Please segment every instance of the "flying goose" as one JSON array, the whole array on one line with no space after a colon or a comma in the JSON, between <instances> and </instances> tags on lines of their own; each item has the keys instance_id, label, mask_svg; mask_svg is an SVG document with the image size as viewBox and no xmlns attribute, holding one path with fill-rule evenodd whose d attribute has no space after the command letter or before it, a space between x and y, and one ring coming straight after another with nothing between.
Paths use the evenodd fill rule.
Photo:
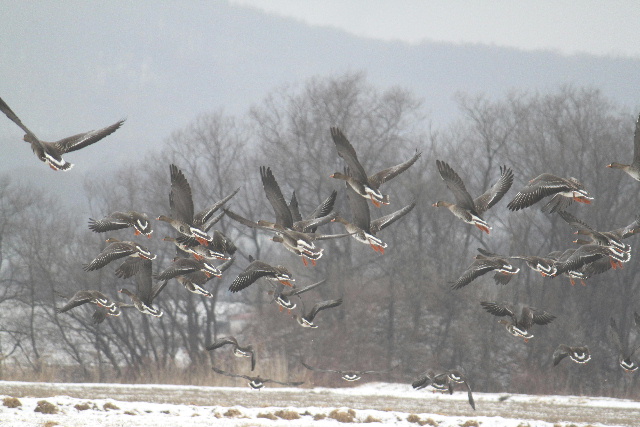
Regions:
<instances>
[{"instance_id":1,"label":"flying goose","mask_svg":"<svg viewBox=\"0 0 640 427\"><path fill-rule=\"evenodd\" d=\"M118 292L122 293L130 297L135 308L142 313L151 315L155 317L162 317L162 311L152 306L153 301L165 287L168 281L158 282L154 287L152 279L152 262L149 260L139 260L137 267L134 268L135 272L136 286L136 292L134 293L125 288L121 288Z\"/></svg>"},{"instance_id":2,"label":"flying goose","mask_svg":"<svg viewBox=\"0 0 640 427\"><path fill-rule=\"evenodd\" d=\"M70 136L55 142L46 142L41 140L23 124L18 117L5 102L0 97L0 110L12 121L22 129L25 133L23 140L31 144L32 150L41 161L47 164L54 170L68 171L74 166L62 158L63 154L81 149L99 141L114 132L121 127L125 120L121 120L111 125L104 128Z\"/></svg>"},{"instance_id":3,"label":"flying goose","mask_svg":"<svg viewBox=\"0 0 640 427\"><path fill-rule=\"evenodd\" d=\"M533 205L548 196L554 196L554 199L547 204L543 210L548 210L552 213L556 211L565 210L572 201L590 204L593 199L585 189L582 183L573 177L567 179L556 176L549 173L544 173L530 181L524 188L517 193L513 200L510 201L507 206L510 210L515 211L523 209Z\"/></svg>"},{"instance_id":4,"label":"flying goose","mask_svg":"<svg viewBox=\"0 0 640 427\"><path fill-rule=\"evenodd\" d=\"M259 376L251 376L236 374L224 371L213 366L212 369L216 373L231 377L243 378L251 381L247 384L253 389L259 389L263 388L265 384L271 382L282 385L289 386L299 386L305 382L283 382L271 379L264 379Z\"/></svg>"},{"instance_id":5,"label":"flying goose","mask_svg":"<svg viewBox=\"0 0 640 427\"><path fill-rule=\"evenodd\" d=\"M133 227L135 235L144 235L150 238L153 231L147 215L136 211L120 212L117 211L110 214L106 217L99 220L89 219L89 228L91 231L99 233Z\"/></svg>"},{"instance_id":6,"label":"flying goose","mask_svg":"<svg viewBox=\"0 0 640 427\"><path fill-rule=\"evenodd\" d=\"M250 256L251 263L246 268L232 283L229 288L230 291L234 293L246 288L255 282L259 278L264 277L269 280L277 281L287 286L293 287L290 282L294 281L292 275L286 267L278 265L279 266L273 266L265 262L259 260L255 260Z\"/></svg>"},{"instance_id":7,"label":"flying goose","mask_svg":"<svg viewBox=\"0 0 640 427\"><path fill-rule=\"evenodd\" d=\"M622 170L634 179L640 182L640 115L636 121L634 136L634 151L633 160L631 164L627 165L614 162L607 165L608 168L613 168Z\"/></svg>"},{"instance_id":8,"label":"flying goose","mask_svg":"<svg viewBox=\"0 0 640 427\"><path fill-rule=\"evenodd\" d=\"M83 268L86 271L93 271L101 268L113 261L127 256L145 258L143 259L152 260L156 258L147 248L132 241L121 241L114 238L110 238L105 241L110 244L93 260L89 263L85 264Z\"/></svg>"},{"instance_id":9,"label":"flying goose","mask_svg":"<svg viewBox=\"0 0 640 427\"><path fill-rule=\"evenodd\" d=\"M296 288L294 285L291 289L286 289L282 283L274 283L275 289L273 292L273 299L279 306L279 310L287 309L290 315L291 310L295 308L296 304L289 299L294 296L298 296L300 299L300 294L307 292L326 282L326 280L322 280L302 288Z\"/></svg>"},{"instance_id":10,"label":"flying goose","mask_svg":"<svg viewBox=\"0 0 640 427\"><path fill-rule=\"evenodd\" d=\"M306 368L313 371L320 372L332 373L336 373L340 374L341 378L346 381L352 382L353 381L357 381L361 379L363 375L374 374L382 374L387 373L391 371L397 367L397 365L389 369L385 370L344 370L326 369L316 368L306 364L304 360L301 360L301 364Z\"/></svg>"},{"instance_id":11,"label":"flying goose","mask_svg":"<svg viewBox=\"0 0 640 427\"><path fill-rule=\"evenodd\" d=\"M506 258L483 250L484 249L478 248L479 254L474 257L474 261L452 285L452 289L459 289L469 284L477 278L492 271L497 271L493 278L497 284L507 284L510 280L512 276L520 271L519 267L514 267Z\"/></svg>"},{"instance_id":12,"label":"flying goose","mask_svg":"<svg viewBox=\"0 0 640 427\"><path fill-rule=\"evenodd\" d=\"M568 346L561 343L556 349L553 354L553 365L556 366L565 358L568 356L571 360L579 364L584 364L588 362L591 358L590 352L587 346Z\"/></svg>"},{"instance_id":13,"label":"flying goose","mask_svg":"<svg viewBox=\"0 0 640 427\"><path fill-rule=\"evenodd\" d=\"M455 204L444 201L438 201L431 206L437 207L446 207L457 217L469 224L475 225L478 228L488 234L491 228L481 215L502 199L505 194L510 188L513 182L513 171L505 166L500 167L501 176L493 186L480 196L473 200L464 183L457 173L445 162L440 160L436 160L437 167L441 177L445 182L448 188L453 194L456 201Z\"/></svg>"},{"instance_id":14,"label":"flying goose","mask_svg":"<svg viewBox=\"0 0 640 427\"><path fill-rule=\"evenodd\" d=\"M359 195L370 200L377 208L384 204L389 204L389 196L381 194L379 187L384 183L392 179L406 170L416 162L421 155L417 150L414 156L410 159L400 164L383 170L371 176L367 176L365 171L358 158L355 150L349 141L339 128L331 126L330 131L339 156L344 159L350 172L350 175L338 172L331 175L332 178L344 180Z\"/></svg>"},{"instance_id":15,"label":"flying goose","mask_svg":"<svg viewBox=\"0 0 640 427\"><path fill-rule=\"evenodd\" d=\"M608 334L610 339L613 343L619 355L618 360L620 367L627 373L635 372L640 366L637 361L631 359L640 346L640 344L633 347L627 343L626 347L623 343L620 332L614 319L610 317L610 326L608 330ZM640 332L640 316L634 312L634 323Z\"/></svg>"},{"instance_id":16,"label":"flying goose","mask_svg":"<svg viewBox=\"0 0 640 427\"><path fill-rule=\"evenodd\" d=\"M316 303L308 313L300 315L296 314L293 316L300 325L301 326L307 328L317 328L318 326L313 323L315 316L321 311L330 308L336 307L342 304L343 300L339 298L340 299L323 301Z\"/></svg>"},{"instance_id":17,"label":"flying goose","mask_svg":"<svg viewBox=\"0 0 640 427\"><path fill-rule=\"evenodd\" d=\"M517 337L524 338L525 342L534 337L529 331L534 324L543 325L547 325L557 317L551 314L533 307L526 306L522 306L520 317L518 318L512 305L506 303L488 302L484 301L480 303L484 309L493 315L498 317L509 316L511 320L502 319L498 322L504 325L509 333Z\"/></svg>"},{"instance_id":18,"label":"flying goose","mask_svg":"<svg viewBox=\"0 0 640 427\"><path fill-rule=\"evenodd\" d=\"M206 351L212 351L222 347L226 345L232 345L234 355L238 357L251 357L251 371L253 371L255 367L255 353L252 346L250 345L243 347L239 345L235 337L231 336L227 336L217 340L213 343L206 347Z\"/></svg>"},{"instance_id":19,"label":"flying goose","mask_svg":"<svg viewBox=\"0 0 640 427\"><path fill-rule=\"evenodd\" d=\"M439 391L448 392L449 394L453 394L454 388L454 384L465 384L468 395L468 401L471 407L475 410L475 402L472 393L471 387L467 379L460 371L454 370L450 370L436 375L433 370L423 373L412 383L412 387L417 390L430 386Z\"/></svg>"},{"instance_id":20,"label":"flying goose","mask_svg":"<svg viewBox=\"0 0 640 427\"><path fill-rule=\"evenodd\" d=\"M97 290L79 290L73 295L63 307L57 310L58 313L63 313L79 306L89 303L96 304L94 305L108 309L114 308L115 303L104 294Z\"/></svg>"}]
</instances>

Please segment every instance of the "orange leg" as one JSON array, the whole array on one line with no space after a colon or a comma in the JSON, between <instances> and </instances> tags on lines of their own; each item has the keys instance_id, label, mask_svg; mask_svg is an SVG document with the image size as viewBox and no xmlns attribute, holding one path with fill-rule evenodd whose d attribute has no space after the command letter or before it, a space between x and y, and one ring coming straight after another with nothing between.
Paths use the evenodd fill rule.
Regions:
<instances>
[{"instance_id":1,"label":"orange leg","mask_svg":"<svg viewBox=\"0 0 640 427\"><path fill-rule=\"evenodd\" d=\"M316 266L316 260L314 259L312 259L311 262L313 266Z\"/></svg>"},{"instance_id":2,"label":"orange leg","mask_svg":"<svg viewBox=\"0 0 640 427\"><path fill-rule=\"evenodd\" d=\"M573 278L570 278L570 282L573 287L575 284L575 282Z\"/></svg>"},{"instance_id":3,"label":"orange leg","mask_svg":"<svg viewBox=\"0 0 640 427\"><path fill-rule=\"evenodd\" d=\"M200 255L196 254L192 254L193 256L196 260L200 260L204 259L204 257Z\"/></svg>"},{"instance_id":4,"label":"orange leg","mask_svg":"<svg viewBox=\"0 0 640 427\"><path fill-rule=\"evenodd\" d=\"M286 286L293 287L293 285L288 281L284 280L280 280L281 283Z\"/></svg>"},{"instance_id":5,"label":"orange leg","mask_svg":"<svg viewBox=\"0 0 640 427\"><path fill-rule=\"evenodd\" d=\"M208 241L205 239L198 237L196 237L196 239L200 244L204 246L208 246Z\"/></svg>"},{"instance_id":6,"label":"orange leg","mask_svg":"<svg viewBox=\"0 0 640 427\"><path fill-rule=\"evenodd\" d=\"M475 223L477 224L473 224L482 231L488 234L490 233L490 229L482 225Z\"/></svg>"},{"instance_id":7,"label":"orange leg","mask_svg":"<svg viewBox=\"0 0 640 427\"><path fill-rule=\"evenodd\" d=\"M370 196L370 198L375 207L381 207L381 204L372 197L374 196Z\"/></svg>"},{"instance_id":8,"label":"orange leg","mask_svg":"<svg viewBox=\"0 0 640 427\"><path fill-rule=\"evenodd\" d=\"M135 230L134 233L134 235L138 236L139 235L142 233L138 230Z\"/></svg>"},{"instance_id":9,"label":"orange leg","mask_svg":"<svg viewBox=\"0 0 640 427\"><path fill-rule=\"evenodd\" d=\"M301 256L303 262L306 268L307 265L308 267L308 262L306 258L303 256Z\"/></svg>"}]
</instances>

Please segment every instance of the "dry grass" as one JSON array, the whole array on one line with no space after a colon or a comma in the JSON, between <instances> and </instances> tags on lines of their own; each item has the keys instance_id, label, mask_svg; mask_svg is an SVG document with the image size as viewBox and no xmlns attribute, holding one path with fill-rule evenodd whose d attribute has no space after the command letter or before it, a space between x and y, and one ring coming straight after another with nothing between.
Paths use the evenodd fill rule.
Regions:
<instances>
[{"instance_id":1,"label":"dry grass","mask_svg":"<svg viewBox=\"0 0 640 427\"><path fill-rule=\"evenodd\" d=\"M12 408L16 408L22 406L22 404L19 399L18 399L14 397L7 397L3 399L3 404L5 407Z\"/></svg>"},{"instance_id":2,"label":"dry grass","mask_svg":"<svg viewBox=\"0 0 640 427\"><path fill-rule=\"evenodd\" d=\"M87 402L83 403L80 403L75 405L74 408L79 411L83 411L91 409L93 407Z\"/></svg>"},{"instance_id":3,"label":"dry grass","mask_svg":"<svg viewBox=\"0 0 640 427\"><path fill-rule=\"evenodd\" d=\"M478 421L474 420L469 420L462 424L460 424L460 427L479 427L479 425Z\"/></svg>"},{"instance_id":4,"label":"dry grass","mask_svg":"<svg viewBox=\"0 0 640 427\"><path fill-rule=\"evenodd\" d=\"M354 410L350 409L346 411L342 411L337 409L333 409L329 414L328 417L336 420L343 423L353 423L355 419L355 415L356 415Z\"/></svg>"},{"instance_id":5,"label":"dry grass","mask_svg":"<svg viewBox=\"0 0 640 427\"><path fill-rule=\"evenodd\" d=\"M242 414L239 410L234 408L229 408L223 415L223 416L229 418L233 418L241 416Z\"/></svg>"},{"instance_id":6,"label":"dry grass","mask_svg":"<svg viewBox=\"0 0 640 427\"><path fill-rule=\"evenodd\" d=\"M39 412L45 414L56 414L60 411L59 410L57 406L45 400L37 401L37 405L33 412Z\"/></svg>"},{"instance_id":7,"label":"dry grass","mask_svg":"<svg viewBox=\"0 0 640 427\"><path fill-rule=\"evenodd\" d=\"M137 413L132 411L126 410L128 411L124 411L124 414L127 415L137 415Z\"/></svg>"},{"instance_id":8,"label":"dry grass","mask_svg":"<svg viewBox=\"0 0 640 427\"><path fill-rule=\"evenodd\" d=\"M263 418L271 420L276 420L279 418L274 415L275 414L269 413L259 413L257 416L257 418Z\"/></svg>"},{"instance_id":9,"label":"dry grass","mask_svg":"<svg viewBox=\"0 0 640 427\"><path fill-rule=\"evenodd\" d=\"M326 415L321 413L320 413L313 415L313 419L317 421L320 420L327 418L326 417Z\"/></svg>"},{"instance_id":10,"label":"dry grass","mask_svg":"<svg viewBox=\"0 0 640 427\"><path fill-rule=\"evenodd\" d=\"M299 419L300 415L296 411L288 410L279 410L274 413L277 417L287 420L292 420Z\"/></svg>"},{"instance_id":11,"label":"dry grass","mask_svg":"<svg viewBox=\"0 0 640 427\"><path fill-rule=\"evenodd\" d=\"M411 423L418 423L420 422L420 418L418 415L414 414L410 414L407 418L407 421Z\"/></svg>"},{"instance_id":12,"label":"dry grass","mask_svg":"<svg viewBox=\"0 0 640 427\"><path fill-rule=\"evenodd\" d=\"M44 423L43 423L42 427L53 427L59 425L59 423L54 421L48 421Z\"/></svg>"},{"instance_id":13,"label":"dry grass","mask_svg":"<svg viewBox=\"0 0 640 427\"><path fill-rule=\"evenodd\" d=\"M103 406L103 408L105 411L112 410L119 410L120 408L114 404L110 402L106 402Z\"/></svg>"},{"instance_id":14,"label":"dry grass","mask_svg":"<svg viewBox=\"0 0 640 427\"><path fill-rule=\"evenodd\" d=\"M378 423L382 422L381 420L370 415L363 421L361 422L366 423Z\"/></svg>"}]
</instances>

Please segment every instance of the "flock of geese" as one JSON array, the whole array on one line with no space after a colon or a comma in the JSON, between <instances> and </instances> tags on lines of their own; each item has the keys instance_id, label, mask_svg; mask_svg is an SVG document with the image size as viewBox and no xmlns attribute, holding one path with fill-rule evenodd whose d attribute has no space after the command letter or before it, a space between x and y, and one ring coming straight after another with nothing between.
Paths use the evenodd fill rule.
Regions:
<instances>
[{"instance_id":1,"label":"flock of geese","mask_svg":"<svg viewBox=\"0 0 640 427\"><path fill-rule=\"evenodd\" d=\"M154 218L171 226L175 234L162 239L176 246L176 256L167 267L154 275L152 262L157 257L141 243L109 238L103 251L83 266L85 271L96 271L117 260L125 259L114 272L121 279L135 278L135 292L123 287L118 292L127 296L131 302L116 300L97 290L78 290L58 312L63 313L88 303L96 305L92 318L96 324L111 316L119 316L124 308L134 308L144 314L160 317L162 312L153 302L173 278L188 291L206 297L213 297L204 287L209 280L220 277L235 261L236 245L220 231L211 229L225 215L242 225L269 233L273 241L301 258L303 263L315 265L325 250L315 245L318 241L350 237L383 255L387 245L377 234L415 208L415 201L390 214L372 220L369 202L376 207L391 204L390 195L381 193L381 186L409 168L421 157L418 151L407 161L368 176L351 143L339 128L331 127L330 134L338 154L345 162L344 171L332 173L331 178L343 181L352 219L347 220L333 210L338 192L334 191L308 215L303 217L294 191L287 203L270 167L260 167L263 188L276 217L274 221L248 219L224 206L239 192L239 188L202 211L196 212L190 185L183 172L175 165L170 165L169 214ZM618 267L630 259L631 247L622 240L640 231L640 215L628 226L609 231L598 231L565 210L574 202L590 204L593 199L578 180L543 173L528 182L506 206L512 211L524 210L550 196L542 211L557 213L584 238L576 240L578 247L541 256L523 255L500 255L480 249L470 266L452 284L452 289L461 289L486 273L493 272L496 283L505 284L521 270L510 261L520 260L544 277L567 276L573 283ZM230 283L229 292L240 292L262 279L269 284L270 293L281 311L293 312L299 300L302 306L292 317L304 328L317 328L316 319L321 312L342 305L343 298L315 302L310 310L305 310L302 295L324 284L324 280L302 287L296 287L289 268L249 257L249 265ZM481 216L500 201L513 185L513 171L505 166L500 167L500 176L494 185L475 199L468 192L462 179L447 162L437 159L436 164L439 173L456 202L438 201L433 206L446 208L459 219L488 234L492 228ZM26 133L24 137L38 158L55 170L68 171L73 165L62 158L62 154L86 147L113 133L123 124L123 120L101 129L68 137L56 142L41 141L26 126L0 97L0 110ZM532 306L483 300L480 305L489 313L498 317L509 333L526 341L534 337L530 331L533 325L547 325L555 319L554 315ZM102 233L131 228L136 236L152 237L153 229L148 214L126 210L112 213L102 219L89 219L89 230ZM455 385L465 384L470 405L475 409L470 383L460 370L432 371L428 370L412 383L414 389L430 388L452 393ZM619 353L619 365L627 372L637 371L639 364L632 357L640 345L632 346L621 335L612 317L609 330L611 340ZM235 356L251 358L251 372L256 367L256 355L251 345L241 346L235 337L229 336L217 340L205 348L210 352L230 346ZM578 363L587 363L591 357L587 346L560 344L552 356L554 366L567 357ZM628 165L612 163L607 167L620 169L640 182L640 116L635 127L633 162ZM391 371L325 369L314 367L301 360L303 366L312 371L339 374L345 381L355 381L367 374L383 374ZM303 382L285 382L228 372L212 367L217 374L248 379L251 388L260 389L268 382L296 386ZM343 224L345 233L340 234L321 234L317 229L332 222ZM635 312L635 323L640 331L640 316Z\"/></svg>"}]
</instances>

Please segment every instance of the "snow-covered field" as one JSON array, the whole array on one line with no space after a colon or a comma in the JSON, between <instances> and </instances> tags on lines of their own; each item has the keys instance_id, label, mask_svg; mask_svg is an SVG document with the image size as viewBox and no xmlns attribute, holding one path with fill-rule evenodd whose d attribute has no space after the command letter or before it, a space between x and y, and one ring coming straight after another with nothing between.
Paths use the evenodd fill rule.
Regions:
<instances>
[{"instance_id":1,"label":"snow-covered field","mask_svg":"<svg viewBox=\"0 0 640 427\"><path fill-rule=\"evenodd\" d=\"M445 427L462 426L503 427L640 426L640 402L619 399L566 396L539 396L475 393L476 412L468 405L466 392L460 391L451 395L413 390L406 384L370 383L355 387L334 389L320 388L270 388L256 391L243 387L214 387L100 384L61 384L10 382L0 382L0 426L65 426L153 426L336 426L346 422L376 423L404 426L428 425ZM42 400L50 403L49 409L58 413L48 414L34 411Z\"/></svg>"}]
</instances>

